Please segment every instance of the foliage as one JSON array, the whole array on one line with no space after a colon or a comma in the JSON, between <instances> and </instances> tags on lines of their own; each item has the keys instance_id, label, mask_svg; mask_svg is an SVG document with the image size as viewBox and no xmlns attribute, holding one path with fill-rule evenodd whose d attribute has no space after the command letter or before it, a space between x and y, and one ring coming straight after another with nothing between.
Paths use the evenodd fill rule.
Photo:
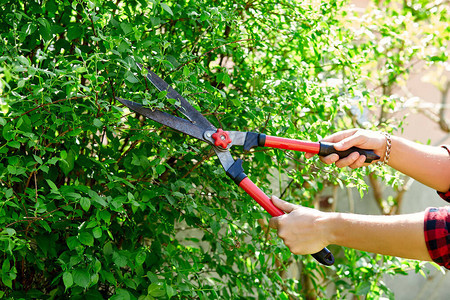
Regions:
<instances>
[{"instance_id":1,"label":"foliage","mask_svg":"<svg viewBox=\"0 0 450 300\"><path fill-rule=\"evenodd\" d=\"M134 62L149 66L182 93L217 126L228 130L257 131L273 135L316 141L331 132L354 126L395 128L385 113L395 111L396 99L391 97L388 89L401 81L416 58L438 65L448 59L442 48L449 33L447 28L438 27L448 22L448 7L427 1L405 2L403 7L372 10L371 19L351 14L342 1L222 1L92 0L4 1L0 3L0 88L1 102L0 127L0 263L2 267L0 298L99 298L122 299L183 298L271 298L282 299L309 296L305 277L313 283L315 294L330 298L348 294L377 296L390 293L387 288L367 284L387 273L400 274L413 263L336 248L337 266L325 269L310 258L293 256L265 225L266 214L227 178L208 146L127 112L113 97L118 96L163 109L173 109L162 94L149 87ZM316 160L304 162L302 154L263 149L245 155L238 148L232 153L243 157L248 176L270 194L271 170L289 173L292 183L286 193L287 200L309 204L329 184L354 185L364 192L364 171L351 172L322 165ZM302 278L287 278L284 274L294 260L302 263ZM360 112L382 105L381 115L369 115L362 119ZM424 29L411 41L410 24ZM373 84L377 79L385 90L375 97ZM332 291L318 284L324 280L331 287ZM355 29L355 19L362 23Z\"/></svg>"}]
</instances>

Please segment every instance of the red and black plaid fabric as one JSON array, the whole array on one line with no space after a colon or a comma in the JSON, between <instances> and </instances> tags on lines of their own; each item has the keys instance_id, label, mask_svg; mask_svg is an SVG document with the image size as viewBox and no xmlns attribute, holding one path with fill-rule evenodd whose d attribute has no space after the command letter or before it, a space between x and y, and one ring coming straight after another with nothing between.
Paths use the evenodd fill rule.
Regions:
<instances>
[{"instance_id":1,"label":"red and black plaid fabric","mask_svg":"<svg viewBox=\"0 0 450 300\"><path fill-rule=\"evenodd\" d=\"M450 205L445 207L437 208L428 208L425 213L424 226L425 241L430 255L434 262L449 269L450 269L450 236L449 232L450 226ZM450 203L450 191L446 192L438 192L439 196L446 201ZM450 150L448 146L442 146L450 153Z\"/></svg>"},{"instance_id":2,"label":"red and black plaid fabric","mask_svg":"<svg viewBox=\"0 0 450 300\"><path fill-rule=\"evenodd\" d=\"M449 232L450 226L450 205L445 207L437 208L428 208L425 214L424 231L426 244L430 255L434 262L449 269L450 269L450 236Z\"/></svg>"}]
</instances>

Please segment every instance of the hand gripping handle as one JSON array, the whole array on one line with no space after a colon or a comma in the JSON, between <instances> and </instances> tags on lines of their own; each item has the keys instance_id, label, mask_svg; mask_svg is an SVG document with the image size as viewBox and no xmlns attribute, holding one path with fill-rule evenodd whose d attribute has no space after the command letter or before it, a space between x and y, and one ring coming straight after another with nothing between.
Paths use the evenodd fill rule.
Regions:
<instances>
[{"instance_id":1,"label":"hand gripping handle","mask_svg":"<svg viewBox=\"0 0 450 300\"><path fill-rule=\"evenodd\" d=\"M375 154L373 150L362 149L357 147L352 147L346 150L342 151L337 151L332 143L324 142L319 142L320 146L320 148L318 154L320 156L326 156L334 153L338 154L340 159L346 157L352 153L357 152L361 155L365 155L366 159L365 162L370 164L373 160L377 160L381 157L376 154Z\"/></svg>"},{"instance_id":2,"label":"hand gripping handle","mask_svg":"<svg viewBox=\"0 0 450 300\"><path fill-rule=\"evenodd\" d=\"M242 164L242 160L239 159L233 164L227 172L227 175L231 177L235 182L237 184L259 204L273 217L280 216L285 213L275 206L267 195L260 189L247 177L243 171ZM312 255L316 260L322 264L329 266L334 264L334 257L330 251L326 247L320 251Z\"/></svg>"},{"instance_id":3,"label":"hand gripping handle","mask_svg":"<svg viewBox=\"0 0 450 300\"><path fill-rule=\"evenodd\" d=\"M317 154L320 156L327 156L334 153L338 154L340 158L346 157L352 153L357 152L361 155L365 155L366 159L365 162L370 163L374 160L380 159L380 157L371 150L363 149L355 147L342 151L337 151L334 147L334 143L322 142L314 142L298 140L273 136L268 136L264 134L256 134L258 138L250 139L244 146L244 150L248 150L253 147L258 146L267 147L290 150L299 151ZM256 133L251 133L250 137Z\"/></svg>"}]
</instances>

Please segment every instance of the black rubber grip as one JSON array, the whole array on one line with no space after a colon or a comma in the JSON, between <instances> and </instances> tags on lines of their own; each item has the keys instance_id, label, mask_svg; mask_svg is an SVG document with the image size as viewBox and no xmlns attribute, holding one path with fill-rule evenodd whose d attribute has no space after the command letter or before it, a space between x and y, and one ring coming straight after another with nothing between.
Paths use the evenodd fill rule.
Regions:
<instances>
[{"instance_id":1,"label":"black rubber grip","mask_svg":"<svg viewBox=\"0 0 450 300\"><path fill-rule=\"evenodd\" d=\"M326 248L325 248L320 251L312 255L318 262L324 265L331 266L329 265L333 265L335 260L333 254Z\"/></svg>"},{"instance_id":2,"label":"black rubber grip","mask_svg":"<svg viewBox=\"0 0 450 300\"><path fill-rule=\"evenodd\" d=\"M244 151L248 151L253 148L256 147L263 147L265 144L266 135L264 134L257 133L253 132L247 132L247 133L244 145L243 146Z\"/></svg>"},{"instance_id":3,"label":"black rubber grip","mask_svg":"<svg viewBox=\"0 0 450 300\"><path fill-rule=\"evenodd\" d=\"M247 176L244 172L244 170L242 166L243 161L241 159L237 159L231 166L227 171L226 169L226 174L238 185L240 184L242 180L246 178Z\"/></svg>"},{"instance_id":4,"label":"black rubber grip","mask_svg":"<svg viewBox=\"0 0 450 300\"><path fill-rule=\"evenodd\" d=\"M335 153L339 155L339 158L343 158L348 156L349 155L354 152L358 152L361 155L365 155L366 157L365 163L370 163L375 160L380 160L380 156L376 155L373 150L359 149L361 148L353 147L348 149L344 151L338 151L334 148L334 144L333 143L323 142L319 142L320 144L320 149L318 155L321 156L327 156L331 154Z\"/></svg>"}]
</instances>

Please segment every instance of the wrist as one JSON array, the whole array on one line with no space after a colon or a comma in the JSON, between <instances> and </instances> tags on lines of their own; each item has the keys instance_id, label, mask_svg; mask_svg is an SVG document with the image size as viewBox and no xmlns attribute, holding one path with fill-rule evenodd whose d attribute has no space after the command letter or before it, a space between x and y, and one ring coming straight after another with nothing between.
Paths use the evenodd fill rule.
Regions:
<instances>
[{"instance_id":1,"label":"wrist","mask_svg":"<svg viewBox=\"0 0 450 300\"><path fill-rule=\"evenodd\" d=\"M341 242L341 236L343 221L341 213L331 212L326 212L318 221L320 231L323 237L324 241L326 241L326 245L334 244L339 246Z\"/></svg>"}]
</instances>

